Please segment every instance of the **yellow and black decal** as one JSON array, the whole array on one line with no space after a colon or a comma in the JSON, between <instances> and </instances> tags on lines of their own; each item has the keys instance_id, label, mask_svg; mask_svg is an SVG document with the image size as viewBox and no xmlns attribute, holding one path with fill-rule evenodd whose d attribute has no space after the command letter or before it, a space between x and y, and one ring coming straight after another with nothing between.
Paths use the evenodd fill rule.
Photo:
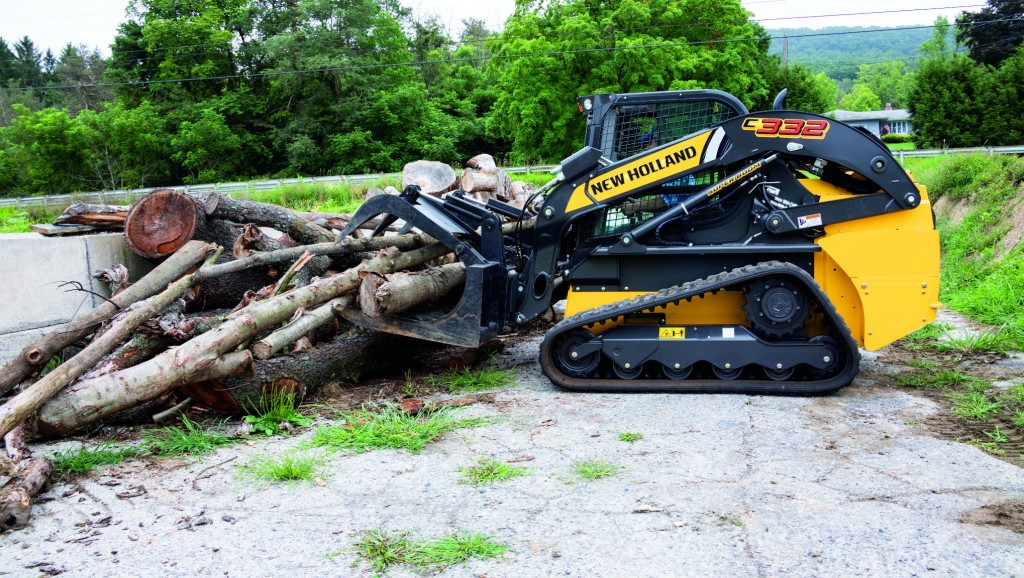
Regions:
<instances>
[{"instance_id":1,"label":"yellow and black decal","mask_svg":"<svg viewBox=\"0 0 1024 578\"><path fill-rule=\"evenodd\" d=\"M615 168L579 185L573 190L565 209L566 213L589 207L596 203L602 203L623 195L629 194L641 188L697 167L700 164L705 148L715 131L706 131L663 148L657 149Z\"/></svg>"},{"instance_id":2,"label":"yellow and black decal","mask_svg":"<svg viewBox=\"0 0 1024 578\"><path fill-rule=\"evenodd\" d=\"M824 139L830 128L830 124L827 120L819 119L777 118L751 117L744 120L742 126L743 130L752 131L757 138L798 138L818 140Z\"/></svg>"},{"instance_id":3,"label":"yellow and black decal","mask_svg":"<svg viewBox=\"0 0 1024 578\"><path fill-rule=\"evenodd\" d=\"M686 339L686 327L660 327L658 335L658 339Z\"/></svg>"}]
</instances>

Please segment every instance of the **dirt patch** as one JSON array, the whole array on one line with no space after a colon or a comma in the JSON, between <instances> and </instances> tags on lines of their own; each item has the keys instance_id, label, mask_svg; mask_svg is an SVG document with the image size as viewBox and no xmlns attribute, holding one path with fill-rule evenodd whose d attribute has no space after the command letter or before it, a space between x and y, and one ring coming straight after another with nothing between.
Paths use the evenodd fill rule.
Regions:
<instances>
[{"instance_id":1,"label":"dirt patch","mask_svg":"<svg viewBox=\"0 0 1024 578\"><path fill-rule=\"evenodd\" d=\"M961 518L961 522L970 524L992 526L1008 529L1017 533L1024 534L1024 501L1018 500L1014 500L987 505L965 513Z\"/></svg>"},{"instance_id":2,"label":"dirt patch","mask_svg":"<svg viewBox=\"0 0 1024 578\"><path fill-rule=\"evenodd\" d=\"M899 374L879 373L872 375L878 386L897 388L927 398L942 408L919 424L935 437L976 445L1002 460L1024 468L1024 428L1015 424L1016 412L1022 409L1013 403L1004 403L1000 409L984 420L969 420L954 414L951 395L967 393L963 387L936 389L907 387L899 383ZM954 370L964 375L999 383L1021 383L1024 377L1017 366L1002 363L1008 356L994 353L953 354L910 348L901 341L888 347L881 352L879 359L887 368L901 372ZM1005 440L991 446L996 431L1005 436ZM989 397L999 397L1000 387L993 387L988 391ZM922 366L932 368L923 371Z\"/></svg>"},{"instance_id":3,"label":"dirt patch","mask_svg":"<svg viewBox=\"0 0 1024 578\"><path fill-rule=\"evenodd\" d=\"M1010 213L1005 222L1013 223L1014 225L1003 237L1000 242L1001 249L1004 255L1020 244L1024 236L1024 199L1017 195L1010 203L1006 210Z\"/></svg>"},{"instance_id":4,"label":"dirt patch","mask_svg":"<svg viewBox=\"0 0 1024 578\"><path fill-rule=\"evenodd\" d=\"M964 219L971 209L971 205L967 199L954 200L947 196L943 196L932 203L933 210L938 217L948 218L953 224L957 224Z\"/></svg>"}]
</instances>

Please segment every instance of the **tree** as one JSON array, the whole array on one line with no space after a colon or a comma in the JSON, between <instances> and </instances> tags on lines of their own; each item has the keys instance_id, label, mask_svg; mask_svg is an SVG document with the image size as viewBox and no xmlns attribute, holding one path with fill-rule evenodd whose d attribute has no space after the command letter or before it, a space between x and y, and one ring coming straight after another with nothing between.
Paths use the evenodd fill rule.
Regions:
<instances>
[{"instance_id":1,"label":"tree","mask_svg":"<svg viewBox=\"0 0 1024 578\"><path fill-rule=\"evenodd\" d=\"M969 57L955 55L950 57L925 60L918 71L915 84L910 96L909 109L912 116L917 142L921 147L967 147L985 144L988 138L979 131L986 112L984 101L986 68L978 67Z\"/></svg>"},{"instance_id":2,"label":"tree","mask_svg":"<svg viewBox=\"0 0 1024 578\"><path fill-rule=\"evenodd\" d=\"M113 95L109 88L95 85L101 84L107 64L98 50L90 50L83 45L76 47L69 43L62 50L53 71L53 82L58 85L71 88L62 88L55 96L57 104L75 114L82 110L93 110L99 108L101 104L112 100Z\"/></svg>"},{"instance_id":3,"label":"tree","mask_svg":"<svg viewBox=\"0 0 1024 578\"><path fill-rule=\"evenodd\" d=\"M836 109L837 88L834 82L823 73L814 74L808 67L802 64L794 64L780 68L777 79L772 82L773 91L777 92L783 89L787 89L786 105L787 109L819 113L827 112Z\"/></svg>"},{"instance_id":4,"label":"tree","mask_svg":"<svg viewBox=\"0 0 1024 578\"><path fill-rule=\"evenodd\" d=\"M25 36L14 44L15 61L14 66L14 79L21 87L38 87L43 85L42 55L29 37Z\"/></svg>"},{"instance_id":5,"label":"tree","mask_svg":"<svg viewBox=\"0 0 1024 578\"><path fill-rule=\"evenodd\" d=\"M592 93L714 88L737 94L749 106L768 99L769 85L757 66L769 46L760 27L749 22L749 15L737 0L710 2L699 0L614 0L603 2L580 0L519 0L501 35L488 46L492 50L498 96L487 123L492 134L512 141L511 155L515 161L558 160L574 151L580 143L585 119L576 109L575 97ZM724 39L749 39L737 42L718 42Z\"/></svg>"},{"instance_id":6,"label":"tree","mask_svg":"<svg viewBox=\"0 0 1024 578\"><path fill-rule=\"evenodd\" d=\"M240 159L238 155L242 146L242 141L226 124L224 116L209 108L198 109L195 119L181 122L177 133L171 136L172 158L186 169L189 176L184 180L191 183L214 182L237 175Z\"/></svg>"},{"instance_id":7,"label":"tree","mask_svg":"<svg viewBox=\"0 0 1024 578\"><path fill-rule=\"evenodd\" d=\"M12 106L16 115L11 125L5 128L5 166L15 168L20 174L16 181L16 185L33 194L57 194L71 192L81 183L81 169L85 149L73 129L73 121L66 111L49 108L34 112L23 105L17 104Z\"/></svg>"},{"instance_id":8,"label":"tree","mask_svg":"<svg viewBox=\"0 0 1024 578\"><path fill-rule=\"evenodd\" d=\"M82 177L93 189L112 190L141 187L166 182L171 173L169 143L170 137L164 127L165 123L155 106L148 102L143 102L138 107L128 108L120 104L109 104L99 111L93 110L83 110L75 120L76 140L82 143L86 153L82 169Z\"/></svg>"},{"instance_id":9,"label":"tree","mask_svg":"<svg viewBox=\"0 0 1024 578\"><path fill-rule=\"evenodd\" d=\"M865 111L880 110L882 107L881 101L877 95L865 84L855 84L852 90L840 99L839 106L840 110L857 111Z\"/></svg>"},{"instance_id":10,"label":"tree","mask_svg":"<svg viewBox=\"0 0 1024 578\"><path fill-rule=\"evenodd\" d=\"M906 108L914 80L914 74L909 68L908 64L903 61L892 61L880 63L860 65L857 75L856 83L868 87L884 103L892 104L893 108Z\"/></svg>"},{"instance_id":11,"label":"tree","mask_svg":"<svg viewBox=\"0 0 1024 578\"><path fill-rule=\"evenodd\" d=\"M987 0L988 6L976 13L964 11L956 18L957 28L956 37L958 42L966 44L972 59L981 64L996 66L1016 53L1016 49L1024 42L1024 0Z\"/></svg>"}]
</instances>

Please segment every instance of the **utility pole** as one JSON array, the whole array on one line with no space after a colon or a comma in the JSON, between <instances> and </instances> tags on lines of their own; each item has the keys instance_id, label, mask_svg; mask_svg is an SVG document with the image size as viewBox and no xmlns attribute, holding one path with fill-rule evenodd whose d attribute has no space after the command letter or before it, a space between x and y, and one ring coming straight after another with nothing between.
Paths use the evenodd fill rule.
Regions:
<instances>
[{"instance_id":1,"label":"utility pole","mask_svg":"<svg viewBox=\"0 0 1024 578\"><path fill-rule=\"evenodd\" d=\"M787 65L788 55L788 35L784 34L782 48L782 57L781 59L783 68Z\"/></svg>"}]
</instances>

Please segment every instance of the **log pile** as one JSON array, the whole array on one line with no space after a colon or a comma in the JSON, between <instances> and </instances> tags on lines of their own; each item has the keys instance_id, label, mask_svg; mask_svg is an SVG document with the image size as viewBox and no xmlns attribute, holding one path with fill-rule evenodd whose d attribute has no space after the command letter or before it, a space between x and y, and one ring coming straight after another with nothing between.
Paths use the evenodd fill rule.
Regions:
<instances>
[{"instance_id":1,"label":"log pile","mask_svg":"<svg viewBox=\"0 0 1024 578\"><path fill-rule=\"evenodd\" d=\"M352 384L373 371L398 368L416 352L412 339L358 329L344 321L342 310L358 306L367 317L382 317L444 298L465 284L465 270L445 246L418 232L337 240L335 229L343 228L352 217L344 214L296 213L281 207L214 194L190 194L166 189L154 191L128 208L75 204L57 221L123 228L126 244L136 253L159 263L150 273L130 284L126 269L119 265L97 275L111 287L111 298L24 348L0 367L0 435L6 442L0 457L0 531L23 526L29 519L32 498L46 485L52 466L46 457L31 457L24 440L65 436L130 412L161 421L192 404L219 411L238 412L256 406L262 396L283 390L304 398L331 381ZM525 202L530 189L516 188L487 154L473 158L461 178L419 162L408 177L413 182L423 181L440 196L460 187L475 198ZM48 362L60 354L64 362L45 371Z\"/></svg>"}]
</instances>

